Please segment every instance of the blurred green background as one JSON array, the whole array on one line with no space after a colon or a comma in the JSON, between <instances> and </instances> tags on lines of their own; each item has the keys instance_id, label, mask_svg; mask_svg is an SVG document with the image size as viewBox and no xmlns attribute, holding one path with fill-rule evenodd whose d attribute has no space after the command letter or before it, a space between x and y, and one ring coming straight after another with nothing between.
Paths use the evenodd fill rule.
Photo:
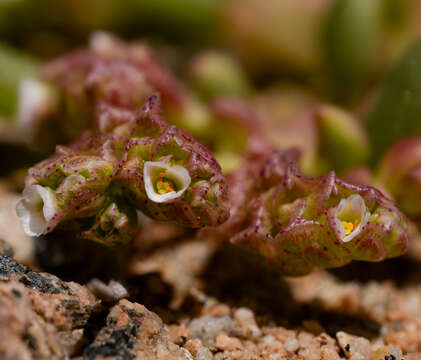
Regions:
<instances>
[{"instance_id":1,"label":"blurred green background","mask_svg":"<svg viewBox=\"0 0 421 360\"><path fill-rule=\"evenodd\" d=\"M420 134L421 91L420 78L421 45L416 43L421 31L421 3L415 0L302 0L298 1L258 0L1 0L0 6L0 139L9 145L22 140L16 131L10 131L18 113L18 88L23 78L35 76L40 63L86 45L92 33L98 30L106 30L124 39L145 41L155 49L164 63L207 103L216 96L227 95L245 98L256 107L261 114L271 113L265 118L276 117L281 132L294 126L308 126L299 123L297 113L314 103L332 105L344 112L339 118L353 118L353 120L336 120L338 112L325 112L317 117L319 152L322 156L312 154L304 148L313 140L300 133L296 141L280 140L281 144L303 146L303 166L311 173L320 173L332 167L340 172L357 165L375 165L387 148L401 137ZM357 136L351 139L332 137L332 122L341 124L336 131ZM349 131L344 121L366 129L363 135L355 135L359 130ZM329 156L339 148L345 151L343 158Z\"/></svg>"}]
</instances>

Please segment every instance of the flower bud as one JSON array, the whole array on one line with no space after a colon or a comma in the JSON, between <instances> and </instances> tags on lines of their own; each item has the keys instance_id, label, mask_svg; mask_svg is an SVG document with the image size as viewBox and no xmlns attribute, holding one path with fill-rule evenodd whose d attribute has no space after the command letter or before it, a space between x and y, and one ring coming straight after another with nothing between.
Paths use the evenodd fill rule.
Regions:
<instances>
[{"instance_id":1,"label":"flower bud","mask_svg":"<svg viewBox=\"0 0 421 360\"><path fill-rule=\"evenodd\" d=\"M81 235L84 238L104 244L113 247L130 242L135 236L138 230L137 217L135 209L124 204L119 206L116 202L113 202L101 213L96 216L92 226L89 230L84 231Z\"/></svg>"}]
</instances>

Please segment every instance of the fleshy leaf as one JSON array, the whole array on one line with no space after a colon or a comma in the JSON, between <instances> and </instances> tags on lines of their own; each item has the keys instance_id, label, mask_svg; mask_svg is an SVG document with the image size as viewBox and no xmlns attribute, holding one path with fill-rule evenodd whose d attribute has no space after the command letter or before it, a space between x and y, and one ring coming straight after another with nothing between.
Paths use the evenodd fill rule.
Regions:
<instances>
[{"instance_id":1,"label":"fleshy leaf","mask_svg":"<svg viewBox=\"0 0 421 360\"><path fill-rule=\"evenodd\" d=\"M114 247L131 241L138 231L137 216L135 209L126 205L122 207L117 203L113 202L101 213L98 214L95 219L91 228L82 233L82 237L110 246Z\"/></svg>"},{"instance_id":2,"label":"fleshy leaf","mask_svg":"<svg viewBox=\"0 0 421 360\"><path fill-rule=\"evenodd\" d=\"M44 216L42 224L37 227L37 231L27 230L32 235L45 234L59 227L75 231L84 237L113 246L127 241L134 236L136 227L133 212L137 209L159 221L175 221L187 227L198 227L221 224L228 218L228 211L226 204L226 184L219 165L207 149L182 130L167 124L161 112L159 96L152 96L139 111L114 128L110 134L95 136L85 134L68 147L59 146L53 156L30 169L27 181L26 196L18 206L25 232L29 225L27 213L36 208L37 212L34 216L39 216L44 198L39 196L33 201L31 189L40 189L39 194L48 193L54 200L54 213L50 216Z\"/></svg>"},{"instance_id":3,"label":"fleshy leaf","mask_svg":"<svg viewBox=\"0 0 421 360\"><path fill-rule=\"evenodd\" d=\"M231 197L238 193L237 187L244 193L242 203L236 205L231 213L231 218L221 229L223 234L229 233L233 243L244 246L261 255L288 275L304 274L316 267L327 268L343 266L353 260L378 261L401 255L408 247L405 218L398 208L377 189L367 186L357 186L346 183L331 173L315 178L303 175L297 168L297 155L290 151L285 152L274 152L263 165L254 169L254 182L240 176L231 184Z\"/></svg>"},{"instance_id":4,"label":"fleshy leaf","mask_svg":"<svg viewBox=\"0 0 421 360\"><path fill-rule=\"evenodd\" d=\"M416 135L421 133L421 124L419 120L419 115L421 112L421 80L421 69L419 65L421 58L421 41L417 41L406 53L395 67L390 72L385 81L382 92L372 110L366 120L367 129L373 152L373 162L377 161L385 152L388 148L402 137Z\"/></svg>"},{"instance_id":5,"label":"fleshy leaf","mask_svg":"<svg viewBox=\"0 0 421 360\"><path fill-rule=\"evenodd\" d=\"M376 59L376 50L380 42L381 28L381 5L382 1L375 0L371 1L359 0L336 0L330 8L326 18L326 24L323 33L326 67L333 83L334 96L340 101L348 100L357 94L355 93L362 88L373 69Z\"/></svg>"},{"instance_id":6,"label":"fleshy leaf","mask_svg":"<svg viewBox=\"0 0 421 360\"><path fill-rule=\"evenodd\" d=\"M190 65L190 76L194 86L198 93L202 95L205 99L211 99L217 96L247 96L250 92L251 86L244 71L236 60L223 52L210 51L200 53L193 58Z\"/></svg>"},{"instance_id":7,"label":"fleshy leaf","mask_svg":"<svg viewBox=\"0 0 421 360\"><path fill-rule=\"evenodd\" d=\"M328 162L335 171L342 172L347 170L355 166L363 164L367 161L369 154L368 140L363 128L357 119L348 113L332 106L321 105L316 112L319 135L320 151L324 161Z\"/></svg>"}]
</instances>

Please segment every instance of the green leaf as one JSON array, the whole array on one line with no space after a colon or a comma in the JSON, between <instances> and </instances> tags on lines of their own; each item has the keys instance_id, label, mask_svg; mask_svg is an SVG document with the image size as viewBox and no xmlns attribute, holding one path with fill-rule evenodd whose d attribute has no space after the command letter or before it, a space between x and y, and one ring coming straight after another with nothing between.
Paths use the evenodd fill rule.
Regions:
<instances>
[{"instance_id":1,"label":"green leaf","mask_svg":"<svg viewBox=\"0 0 421 360\"><path fill-rule=\"evenodd\" d=\"M390 71L385 81L384 87L376 103L366 119L366 126L373 151L372 162L375 163L387 149L399 139L406 136L421 134L421 39L411 47L398 63L395 68Z\"/></svg>"},{"instance_id":2,"label":"green leaf","mask_svg":"<svg viewBox=\"0 0 421 360\"><path fill-rule=\"evenodd\" d=\"M208 100L218 96L228 95L231 96L247 96L251 91L251 86L244 70L236 59L223 52L211 51L207 51L199 54L192 61L190 72L190 76L194 87L197 91L204 99Z\"/></svg>"},{"instance_id":3,"label":"green leaf","mask_svg":"<svg viewBox=\"0 0 421 360\"><path fill-rule=\"evenodd\" d=\"M367 76L373 68L380 34L381 19L380 6L381 2L377 0L337 0L332 7L327 17L322 40L324 44L326 66L333 85L333 95L337 101L343 101L347 100L356 93L365 81Z\"/></svg>"},{"instance_id":4,"label":"green leaf","mask_svg":"<svg viewBox=\"0 0 421 360\"><path fill-rule=\"evenodd\" d=\"M25 78L32 77L36 77L38 66L36 61L2 44L0 44L0 116L4 116L11 119L15 114L16 107L18 99L18 93L20 82Z\"/></svg>"},{"instance_id":5,"label":"green leaf","mask_svg":"<svg viewBox=\"0 0 421 360\"><path fill-rule=\"evenodd\" d=\"M340 173L345 171L355 166L361 165L368 159L369 151L368 142L363 128L357 119L350 114L338 108L332 106L324 105L318 110L318 122L320 149L321 155L329 164L334 170Z\"/></svg>"}]
</instances>

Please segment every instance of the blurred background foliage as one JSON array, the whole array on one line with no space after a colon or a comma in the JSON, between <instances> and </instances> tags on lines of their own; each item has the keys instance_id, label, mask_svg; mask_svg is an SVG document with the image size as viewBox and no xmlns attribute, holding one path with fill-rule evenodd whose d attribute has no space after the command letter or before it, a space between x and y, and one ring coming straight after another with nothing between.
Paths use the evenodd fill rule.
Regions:
<instances>
[{"instance_id":1,"label":"blurred background foliage","mask_svg":"<svg viewBox=\"0 0 421 360\"><path fill-rule=\"evenodd\" d=\"M1 0L0 5L0 114L1 120L0 138L10 146L18 136L5 125L17 117L18 89L22 78L35 76L40 63L87 44L92 33L98 30L106 30L128 40L141 39L152 45L162 60L205 104L218 96L234 96L242 98L253 104L264 120L262 125L280 146L297 145L302 147L304 170L316 175L332 168L342 173L357 165L375 166L388 147L403 136L420 134L421 130L421 45L417 41L421 31L421 3L416 0L308 0L290 1L266 0ZM313 126L303 120L312 108ZM227 156L221 160L230 163L229 155L222 151Z\"/></svg>"}]
</instances>

